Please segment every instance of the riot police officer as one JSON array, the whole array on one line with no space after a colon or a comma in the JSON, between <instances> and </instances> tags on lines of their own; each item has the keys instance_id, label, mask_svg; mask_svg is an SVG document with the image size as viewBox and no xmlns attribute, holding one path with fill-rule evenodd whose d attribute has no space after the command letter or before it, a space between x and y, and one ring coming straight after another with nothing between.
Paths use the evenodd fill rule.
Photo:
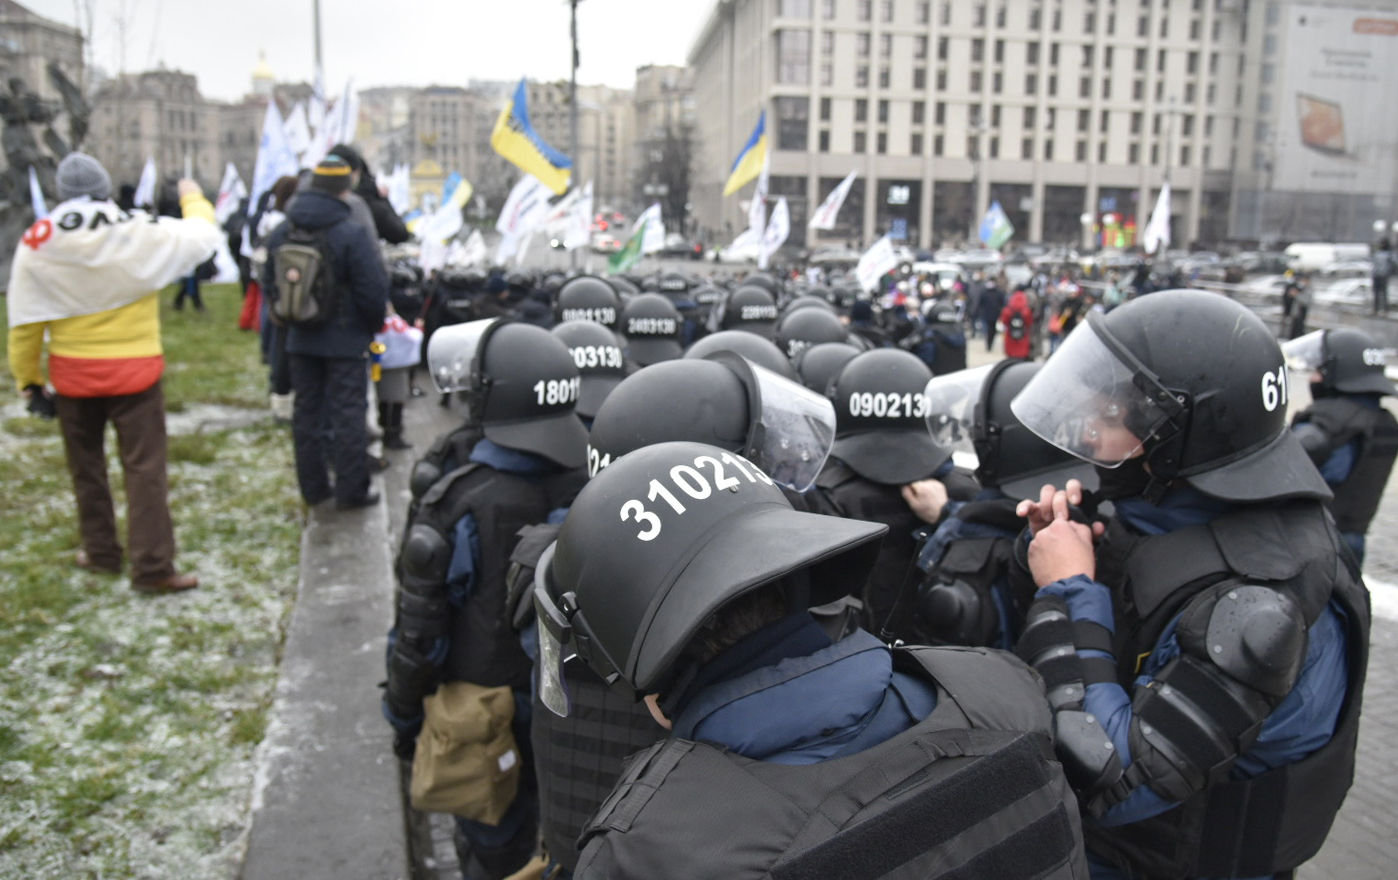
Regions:
<instances>
[{"instance_id":1,"label":"riot police officer","mask_svg":"<svg viewBox=\"0 0 1398 880\"><path fill-rule=\"evenodd\" d=\"M745 284L732 291L723 303L710 314L710 329L714 331L725 330L737 330L752 333L770 340L778 313L775 295L762 287Z\"/></svg>"},{"instance_id":2,"label":"riot police officer","mask_svg":"<svg viewBox=\"0 0 1398 880\"><path fill-rule=\"evenodd\" d=\"M737 330L723 330L703 337L687 349L684 355L686 359L706 358L718 351L732 351L769 370L789 379L796 379L796 374L787 357L768 339L753 333Z\"/></svg>"},{"instance_id":3,"label":"riot police officer","mask_svg":"<svg viewBox=\"0 0 1398 880\"><path fill-rule=\"evenodd\" d=\"M556 319L558 323L581 320L592 321L616 331L619 325L622 303L616 289L604 279L587 275L581 275L568 280L559 290L555 302Z\"/></svg>"},{"instance_id":4,"label":"riot police officer","mask_svg":"<svg viewBox=\"0 0 1398 880\"><path fill-rule=\"evenodd\" d=\"M679 340L682 327L682 318L676 306L662 294L646 293L635 297L622 309L620 329L627 343L627 357L636 369L664 361L680 358L683 353Z\"/></svg>"},{"instance_id":5,"label":"riot police officer","mask_svg":"<svg viewBox=\"0 0 1398 880\"><path fill-rule=\"evenodd\" d=\"M978 462L975 474L982 491L971 501L938 500L936 506L918 510L919 517L936 525L921 541L916 562L922 574L914 599L894 629L916 644L985 645L1009 650L1020 632L1030 596L1011 592L1008 572L1013 545L1024 524L1016 509L1020 500L1036 498L1044 482L1063 485L1071 478L1092 489L1097 483L1090 465L1050 444L1024 427L1010 410L1010 402L1038 370L1038 364L1006 359L995 364L935 377L926 386L928 422L933 438L945 447L975 452Z\"/></svg>"},{"instance_id":6,"label":"riot police officer","mask_svg":"<svg viewBox=\"0 0 1398 880\"><path fill-rule=\"evenodd\" d=\"M869 630L881 634L915 569L916 531L925 524L910 505L921 492L935 492L964 502L972 499L979 490L971 473L954 466L951 450L936 443L927 430L925 388L933 374L916 356L897 348L864 351L846 363L828 387L837 414L837 433L832 453L812 491L811 509L831 515L877 521L890 527L863 597Z\"/></svg>"},{"instance_id":7,"label":"riot police officer","mask_svg":"<svg viewBox=\"0 0 1398 880\"><path fill-rule=\"evenodd\" d=\"M818 344L846 342L848 335L845 326L823 300L811 300L821 305L801 308L786 312L777 322L774 329L773 341L788 358L793 360L804 350Z\"/></svg>"},{"instance_id":8,"label":"riot police officer","mask_svg":"<svg viewBox=\"0 0 1398 880\"><path fill-rule=\"evenodd\" d=\"M830 381L848 361L860 353L861 349L851 344L843 342L829 342L814 345L803 350L792 360L793 367L806 387L820 394L825 394Z\"/></svg>"},{"instance_id":9,"label":"riot police officer","mask_svg":"<svg viewBox=\"0 0 1398 880\"><path fill-rule=\"evenodd\" d=\"M1015 565L1039 587L1016 650L1043 673L1056 717L1057 749L1088 817L1085 831L1094 877L1268 877L1287 874L1319 850L1350 784L1367 655L1368 595L1323 505L1331 493L1286 423L1288 381L1283 355L1271 331L1248 309L1217 294L1173 289L1129 302L1105 315L1091 313L1011 404L1020 420L1044 439L1098 466L1102 493L1115 499L1115 515L1106 523L1083 523L1072 508L1082 496L1078 484L1043 487L1038 499L1020 502L1033 539L1018 543Z\"/></svg>"},{"instance_id":10,"label":"riot police officer","mask_svg":"<svg viewBox=\"0 0 1398 880\"><path fill-rule=\"evenodd\" d=\"M1283 349L1292 368L1309 372L1313 404L1295 416L1292 429L1336 496L1328 505L1345 540L1362 566L1367 529L1375 514L1398 453L1398 420L1382 406L1381 399L1398 393L1385 375L1386 355L1369 335L1354 329L1320 330L1284 344Z\"/></svg>"},{"instance_id":11,"label":"riot police officer","mask_svg":"<svg viewBox=\"0 0 1398 880\"><path fill-rule=\"evenodd\" d=\"M496 823L457 816L457 846L466 877L499 880L524 866L536 848L536 797L528 744L531 662L506 622L506 574L520 528L546 520L552 511L567 507L584 479L586 433L573 411L581 383L574 360L562 342L540 327L490 318L439 330L427 350L432 380L442 392L463 391L482 431L466 462L440 478L421 498L399 551L395 623L390 640L384 714L396 731L399 755L409 753L423 722L423 700L443 682L465 681L486 688L510 688L514 693L513 733L524 759L518 794Z\"/></svg>"},{"instance_id":12,"label":"riot police officer","mask_svg":"<svg viewBox=\"0 0 1398 880\"><path fill-rule=\"evenodd\" d=\"M540 694L547 708L562 715L573 708L563 669L568 654L645 706L670 737L632 759L622 779L583 832L577 878L697 880L741 876L863 877L988 875L1081 878L1085 876L1067 785L1037 745L1050 735L1041 688L1024 666L1003 653L929 648L892 650L862 630L833 643L805 609L849 592L866 575L883 525L796 512L755 463L717 447L674 441L640 449L611 464L584 488L535 576L534 601L540 625Z\"/></svg>"},{"instance_id":13,"label":"riot police officer","mask_svg":"<svg viewBox=\"0 0 1398 880\"><path fill-rule=\"evenodd\" d=\"M550 332L565 343L580 373L581 385L575 410L586 426L590 426L604 400L627 375L624 353L615 334L603 325L589 321L570 321L554 325Z\"/></svg>"}]
</instances>

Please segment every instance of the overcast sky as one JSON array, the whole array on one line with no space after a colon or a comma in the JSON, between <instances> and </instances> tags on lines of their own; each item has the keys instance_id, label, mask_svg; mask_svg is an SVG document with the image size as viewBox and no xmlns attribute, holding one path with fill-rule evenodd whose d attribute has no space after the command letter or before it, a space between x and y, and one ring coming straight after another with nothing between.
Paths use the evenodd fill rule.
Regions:
<instances>
[{"instance_id":1,"label":"overcast sky","mask_svg":"<svg viewBox=\"0 0 1398 880\"><path fill-rule=\"evenodd\" d=\"M390 85L464 85L471 79L566 79L569 75L569 7L566 0L320 0L326 87L333 95L351 75L357 88ZM251 74L261 49L278 81L311 81L314 55L312 0L18 0L39 15L74 25L76 6L94 6L94 63L109 72L146 70L161 65L196 75L204 97L234 100L249 91ZM682 65L715 0L584 0L579 6L580 83L633 88L636 68L646 64Z\"/></svg>"}]
</instances>

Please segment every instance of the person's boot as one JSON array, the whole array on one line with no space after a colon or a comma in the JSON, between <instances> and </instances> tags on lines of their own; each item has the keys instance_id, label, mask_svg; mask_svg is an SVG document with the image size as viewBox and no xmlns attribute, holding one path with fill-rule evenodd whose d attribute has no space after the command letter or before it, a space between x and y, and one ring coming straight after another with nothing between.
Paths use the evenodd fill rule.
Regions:
<instances>
[{"instance_id":1,"label":"person's boot","mask_svg":"<svg viewBox=\"0 0 1398 880\"><path fill-rule=\"evenodd\" d=\"M383 445L384 449L403 450L412 448L412 444L403 439L403 403L391 403L386 405L387 411L387 419L383 421L384 431Z\"/></svg>"}]
</instances>

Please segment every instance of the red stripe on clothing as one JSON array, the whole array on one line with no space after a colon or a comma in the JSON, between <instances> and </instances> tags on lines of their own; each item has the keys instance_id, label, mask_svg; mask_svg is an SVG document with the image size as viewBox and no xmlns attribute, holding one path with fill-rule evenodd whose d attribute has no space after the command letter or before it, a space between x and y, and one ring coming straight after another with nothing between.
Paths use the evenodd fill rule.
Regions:
<instances>
[{"instance_id":1,"label":"red stripe on clothing","mask_svg":"<svg viewBox=\"0 0 1398 880\"><path fill-rule=\"evenodd\" d=\"M49 378L58 394L74 398L111 397L137 394L153 386L162 376L164 360L162 355L131 358L80 358L49 354Z\"/></svg>"}]
</instances>

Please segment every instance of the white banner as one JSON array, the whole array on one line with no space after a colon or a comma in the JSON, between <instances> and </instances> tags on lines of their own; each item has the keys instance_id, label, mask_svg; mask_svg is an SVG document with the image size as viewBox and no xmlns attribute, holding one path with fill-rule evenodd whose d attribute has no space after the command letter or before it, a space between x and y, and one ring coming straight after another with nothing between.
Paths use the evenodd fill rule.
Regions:
<instances>
[{"instance_id":1,"label":"white banner","mask_svg":"<svg viewBox=\"0 0 1398 880\"><path fill-rule=\"evenodd\" d=\"M32 206L36 219L46 219L49 213L37 175L35 168L31 165L28 169L28 179Z\"/></svg>"},{"instance_id":2,"label":"white banner","mask_svg":"<svg viewBox=\"0 0 1398 880\"><path fill-rule=\"evenodd\" d=\"M857 278L862 290L877 291L879 279L896 267L898 263L891 240L888 236L884 236L875 243L861 258L856 268Z\"/></svg>"},{"instance_id":3,"label":"white banner","mask_svg":"<svg viewBox=\"0 0 1398 880\"><path fill-rule=\"evenodd\" d=\"M549 205L548 200L552 194L551 190L536 178L526 174L517 183L511 191L496 223L495 229L507 238L520 236L527 232L547 215Z\"/></svg>"},{"instance_id":4,"label":"white banner","mask_svg":"<svg viewBox=\"0 0 1398 880\"><path fill-rule=\"evenodd\" d=\"M573 204L568 212L565 230L564 247L569 250L586 247L590 244L594 212L593 184L590 180L584 187L580 196Z\"/></svg>"},{"instance_id":5,"label":"white banner","mask_svg":"<svg viewBox=\"0 0 1398 880\"><path fill-rule=\"evenodd\" d=\"M155 210L157 175L155 160L152 156L147 159L138 182L133 198L133 204L137 207L150 209L153 214Z\"/></svg>"},{"instance_id":6,"label":"white banner","mask_svg":"<svg viewBox=\"0 0 1398 880\"><path fill-rule=\"evenodd\" d=\"M809 228L824 230L830 230L835 228L837 216L857 176L858 171L851 171L835 189L831 192L817 209L808 224Z\"/></svg>"},{"instance_id":7,"label":"white banner","mask_svg":"<svg viewBox=\"0 0 1398 880\"><path fill-rule=\"evenodd\" d=\"M221 226L239 207L242 199L247 196L247 190L236 168L232 162L227 162L225 172L214 205L216 219Z\"/></svg>"},{"instance_id":8,"label":"white banner","mask_svg":"<svg viewBox=\"0 0 1398 880\"><path fill-rule=\"evenodd\" d=\"M283 122L275 101L269 101L254 171L250 195L252 206L256 206L261 194L269 190L282 175L296 175L300 167L296 155L286 138Z\"/></svg>"},{"instance_id":9,"label":"white banner","mask_svg":"<svg viewBox=\"0 0 1398 880\"><path fill-rule=\"evenodd\" d=\"M284 126L287 139L292 149L298 156L304 153L311 144L312 138L310 126L308 121L304 102L298 102L285 119Z\"/></svg>"},{"instance_id":10,"label":"white banner","mask_svg":"<svg viewBox=\"0 0 1398 880\"><path fill-rule=\"evenodd\" d=\"M400 216L408 211L410 204L410 172L407 163L399 163L392 172L384 183L387 188L387 198L394 209Z\"/></svg>"},{"instance_id":11,"label":"white banner","mask_svg":"<svg viewBox=\"0 0 1398 880\"><path fill-rule=\"evenodd\" d=\"M758 263L759 269L766 269L771 257L785 242L789 236L790 228L789 207L785 197L780 197L775 206L763 237Z\"/></svg>"},{"instance_id":12,"label":"white banner","mask_svg":"<svg viewBox=\"0 0 1398 880\"><path fill-rule=\"evenodd\" d=\"M641 250L642 255L653 253L663 249L666 235L660 202L655 202L641 214L633 224L631 231L633 235L640 228L642 224L646 224L645 235L642 241Z\"/></svg>"}]
</instances>

